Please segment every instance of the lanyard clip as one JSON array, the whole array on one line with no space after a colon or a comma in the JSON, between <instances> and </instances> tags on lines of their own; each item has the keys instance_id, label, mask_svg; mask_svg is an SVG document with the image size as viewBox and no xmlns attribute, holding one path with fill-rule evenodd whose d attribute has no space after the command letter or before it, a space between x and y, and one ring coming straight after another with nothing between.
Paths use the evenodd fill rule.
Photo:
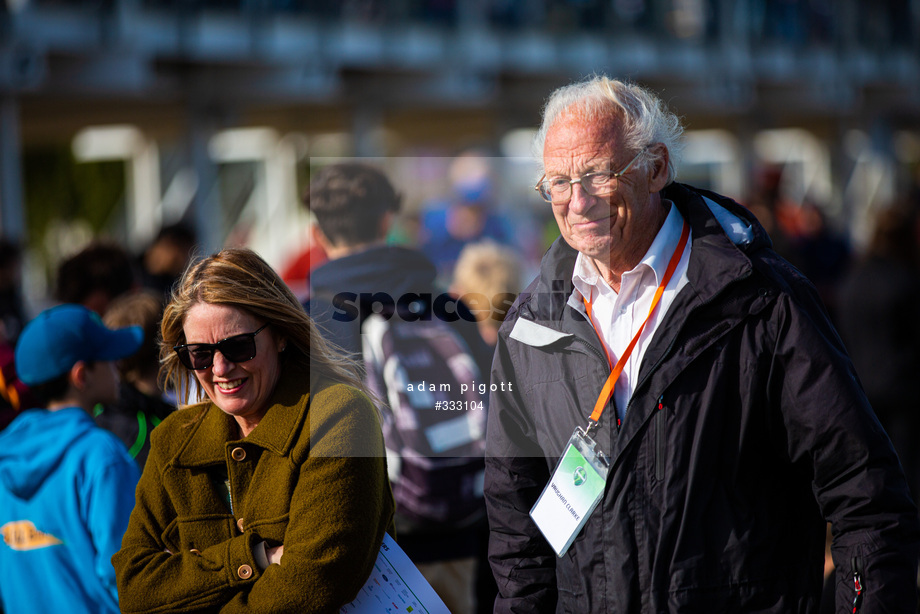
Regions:
<instances>
[{"instance_id":1,"label":"lanyard clip","mask_svg":"<svg viewBox=\"0 0 920 614\"><path fill-rule=\"evenodd\" d=\"M585 430L585 434L588 438L592 436L592 432L596 430L598 426L598 421L589 418L587 426Z\"/></svg>"}]
</instances>

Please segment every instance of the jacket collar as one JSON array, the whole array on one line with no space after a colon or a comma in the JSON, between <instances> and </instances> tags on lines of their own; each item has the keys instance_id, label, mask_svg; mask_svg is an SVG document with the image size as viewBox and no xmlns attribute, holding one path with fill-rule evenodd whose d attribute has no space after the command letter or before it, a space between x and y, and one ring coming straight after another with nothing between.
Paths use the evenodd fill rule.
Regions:
<instances>
[{"instance_id":1,"label":"jacket collar","mask_svg":"<svg viewBox=\"0 0 920 614\"><path fill-rule=\"evenodd\" d=\"M182 467L196 467L226 463L225 448L230 444L244 443L258 446L280 456L287 454L294 442L301 423L305 420L309 405L310 393L303 390L309 379L309 370L305 368L289 368L284 371L270 401L270 407L256 428L244 439L238 439L234 418L225 413L212 403L207 403L204 416L193 427L193 432L174 460L174 465Z\"/></svg>"},{"instance_id":2,"label":"jacket collar","mask_svg":"<svg viewBox=\"0 0 920 614\"><path fill-rule=\"evenodd\" d=\"M769 241L756 219L742 215L742 207L727 199L718 196L720 203L704 193L692 191L685 186L679 184L669 186L669 191L682 214L686 216L691 225L693 237L693 248L687 274L690 285L697 294L700 301L706 303L731 283L749 275L752 267L750 259L745 252L768 245Z\"/></svg>"}]
</instances>

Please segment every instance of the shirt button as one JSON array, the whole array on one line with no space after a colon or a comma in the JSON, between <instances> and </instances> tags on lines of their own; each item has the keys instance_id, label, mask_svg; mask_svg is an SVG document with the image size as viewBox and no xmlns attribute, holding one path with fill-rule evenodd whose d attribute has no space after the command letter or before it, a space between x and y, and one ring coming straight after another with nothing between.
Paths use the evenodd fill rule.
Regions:
<instances>
[{"instance_id":1,"label":"shirt button","mask_svg":"<svg viewBox=\"0 0 920 614\"><path fill-rule=\"evenodd\" d=\"M253 572L252 568L248 565L244 564L238 568L237 572L239 577L244 580L248 579L252 576Z\"/></svg>"},{"instance_id":2,"label":"shirt button","mask_svg":"<svg viewBox=\"0 0 920 614\"><path fill-rule=\"evenodd\" d=\"M244 448L240 447L235 447L231 453L231 457L236 461L243 461L246 457L246 452Z\"/></svg>"},{"instance_id":3,"label":"shirt button","mask_svg":"<svg viewBox=\"0 0 920 614\"><path fill-rule=\"evenodd\" d=\"M240 532L244 532L244 518L240 518L237 522L237 526Z\"/></svg>"}]
</instances>

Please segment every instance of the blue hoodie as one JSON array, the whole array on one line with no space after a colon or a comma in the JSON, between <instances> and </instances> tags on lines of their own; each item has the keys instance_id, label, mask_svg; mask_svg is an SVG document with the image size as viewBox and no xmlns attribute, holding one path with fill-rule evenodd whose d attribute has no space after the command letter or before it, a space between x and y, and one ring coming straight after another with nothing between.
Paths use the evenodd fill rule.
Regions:
<instances>
[{"instance_id":1,"label":"blue hoodie","mask_svg":"<svg viewBox=\"0 0 920 614\"><path fill-rule=\"evenodd\" d=\"M91 416L79 407L52 411L33 409L21 413L0 435L0 529L3 539L0 549L0 603L7 614L23 612L118 612L115 572L110 559L119 548L134 502L139 470L121 442L112 434L96 426Z\"/></svg>"}]
</instances>

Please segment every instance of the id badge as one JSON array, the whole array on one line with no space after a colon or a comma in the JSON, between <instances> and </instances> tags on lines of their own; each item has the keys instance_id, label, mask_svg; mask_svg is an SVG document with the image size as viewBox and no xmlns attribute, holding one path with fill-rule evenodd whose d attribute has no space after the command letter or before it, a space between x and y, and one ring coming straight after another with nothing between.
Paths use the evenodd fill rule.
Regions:
<instances>
[{"instance_id":1,"label":"id badge","mask_svg":"<svg viewBox=\"0 0 920 614\"><path fill-rule=\"evenodd\" d=\"M596 442L588 436L581 427L577 427L572 436L548 483L530 512L532 518L558 556L562 557L583 527L603 496L609 470L609 459L597 446Z\"/></svg>"}]
</instances>

